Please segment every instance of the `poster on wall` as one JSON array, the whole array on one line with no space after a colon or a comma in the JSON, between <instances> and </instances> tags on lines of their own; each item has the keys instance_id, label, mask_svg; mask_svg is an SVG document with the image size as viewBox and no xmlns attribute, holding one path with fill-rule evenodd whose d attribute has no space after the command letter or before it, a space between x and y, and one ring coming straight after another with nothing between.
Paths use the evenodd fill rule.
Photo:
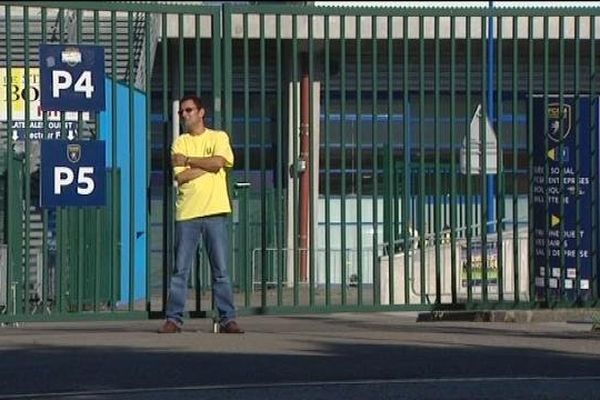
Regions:
<instances>
[{"instance_id":1,"label":"poster on wall","mask_svg":"<svg viewBox=\"0 0 600 400\"><path fill-rule=\"evenodd\" d=\"M495 242L488 242L486 245L486 279L484 283L483 268L484 267L482 249L481 243L475 242L471 242L470 264L469 261L469 256L466 245L461 247L460 266L461 266L460 275L460 279L462 288L467 288L469 283L469 272L470 274L470 284L472 289L472 293L481 293L483 285L485 284L489 293L498 293L498 257L497 246Z\"/></svg>"},{"instance_id":2,"label":"poster on wall","mask_svg":"<svg viewBox=\"0 0 600 400\"><path fill-rule=\"evenodd\" d=\"M27 131L30 140L51 139L67 139L71 140L79 136L79 114L81 114L81 121L85 122L90 120L90 114L86 112L79 113L75 112L64 112L64 120L60 120L63 113L56 111L46 112L46 118L44 122L44 113L41 108L40 99L40 73L39 68L29 67L29 82L27 82L25 67L11 67L10 72L4 67L0 67L0 121L7 121L10 113L10 123L9 132L13 141L24 140Z\"/></svg>"}]
</instances>

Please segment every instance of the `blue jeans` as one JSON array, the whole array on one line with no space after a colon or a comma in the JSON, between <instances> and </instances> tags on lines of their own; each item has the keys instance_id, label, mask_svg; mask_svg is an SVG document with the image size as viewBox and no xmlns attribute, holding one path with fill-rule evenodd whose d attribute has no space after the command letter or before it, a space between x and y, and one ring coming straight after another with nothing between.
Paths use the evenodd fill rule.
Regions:
<instances>
[{"instance_id":1,"label":"blue jeans","mask_svg":"<svg viewBox=\"0 0 600 400\"><path fill-rule=\"evenodd\" d=\"M232 290L227 269L227 257L229 237L227 229L227 217L223 215L202 217L176 222L176 262L170 284L170 288L166 312L167 319L172 321L179 325L183 324L183 313L187 297L187 285L191 268L194 263L199 243L203 238L211 269L213 300L219 316L220 324L224 325L229 321L235 318L235 309Z\"/></svg>"}]
</instances>

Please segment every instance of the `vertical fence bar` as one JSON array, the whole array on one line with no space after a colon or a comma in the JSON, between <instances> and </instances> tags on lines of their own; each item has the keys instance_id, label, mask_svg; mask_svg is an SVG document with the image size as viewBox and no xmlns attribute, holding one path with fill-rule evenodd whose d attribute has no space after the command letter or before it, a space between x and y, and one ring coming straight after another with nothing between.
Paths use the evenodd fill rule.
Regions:
<instances>
[{"instance_id":1,"label":"vertical fence bar","mask_svg":"<svg viewBox=\"0 0 600 400\"><path fill-rule=\"evenodd\" d=\"M324 78L325 88L325 96L324 103L325 107L324 114L324 135L325 157L325 305L330 307L331 303L331 204L331 157L330 134L330 121L329 117L331 108L331 104L330 96L331 90L330 63L331 59L330 40L330 18L327 14L325 18L324 36L325 40L324 47L324 64L325 74Z\"/></svg>"},{"instance_id":2,"label":"vertical fence bar","mask_svg":"<svg viewBox=\"0 0 600 400\"><path fill-rule=\"evenodd\" d=\"M116 132L116 111L117 107L116 102L117 59L116 52L116 11L111 12L111 77L111 110L108 114L112 117L111 124L110 136L111 146L111 172L108 180L110 187L106 193L110 193L110 197L107 201L107 208L110 220L109 225L110 251L107 259L110 265L108 276L108 283L109 295L107 302L110 306L111 311L115 310L116 303L115 298L115 293L118 287L115 281L118 269L119 259L118 245L115 241L120 242L119 237L119 227L117 209L118 209L116 197L118 182L116 155L116 145L115 143L117 135L112 132Z\"/></svg>"},{"instance_id":3,"label":"vertical fence bar","mask_svg":"<svg viewBox=\"0 0 600 400\"><path fill-rule=\"evenodd\" d=\"M29 98L31 85L30 78L30 45L29 38L30 34L29 11L29 6L23 6L23 13L24 51L24 89L27 96L22 96L25 114L25 124L24 135L25 149L23 171L24 197L24 214L21 218L25 226L24 233L24 245L22 263L24 273L21 280L22 284L23 293L22 297L23 301L21 308L24 313L28 311L30 295L29 290L31 278L31 243L30 245L31 236L31 164L30 160L31 156L30 121L31 110Z\"/></svg>"},{"instance_id":4,"label":"vertical fence bar","mask_svg":"<svg viewBox=\"0 0 600 400\"><path fill-rule=\"evenodd\" d=\"M266 201L267 197L266 188L266 157L265 150L266 144L265 140L266 130L265 124L266 120L266 62L265 58L266 54L265 41L265 16L261 12L259 23L260 38L259 42L260 48L260 114L261 119L260 126L260 141L261 145L260 152L261 184L261 272L261 306L267 307L267 276L268 272L267 265L267 249L268 245L267 238L267 226L268 222L267 215L267 205Z\"/></svg>"},{"instance_id":5,"label":"vertical fence bar","mask_svg":"<svg viewBox=\"0 0 600 400\"><path fill-rule=\"evenodd\" d=\"M472 106L471 101L471 83L472 75L471 66L472 56L471 17L466 17L466 74L466 98L465 121L466 151L467 156L466 160L466 223L467 227L466 232L466 275L467 297L467 303L471 304L473 300L472 263L472 259L473 213L472 204L473 200L472 195L472 176L471 172L472 164L472 153L470 125L471 111Z\"/></svg>"},{"instance_id":6,"label":"vertical fence bar","mask_svg":"<svg viewBox=\"0 0 600 400\"><path fill-rule=\"evenodd\" d=\"M378 155L377 126L376 122L377 118L377 95L378 91L377 74L377 64L378 56L376 34L376 20L373 16L371 19L372 29L372 58L371 62L372 66L372 115L371 119L372 125L372 152L373 174L372 172L373 190L372 196L373 206L373 273L373 287L374 305L380 304L380 275L378 263L378 180Z\"/></svg>"},{"instance_id":7,"label":"vertical fence bar","mask_svg":"<svg viewBox=\"0 0 600 400\"><path fill-rule=\"evenodd\" d=\"M392 17L388 15L387 20L387 39L386 41L387 47L387 122L386 159L384 170L387 170L387 181L385 185L387 189L385 196L387 197L389 221L384 220L384 228L387 234L389 254L388 261L388 270L389 304L394 304L394 281L394 265L396 237L394 230L397 220L397 216L395 212L397 207L396 195L393 189L394 187L395 169L393 157L393 130L392 126L393 110L393 87L392 83L393 69L393 62Z\"/></svg>"},{"instance_id":8,"label":"vertical fence bar","mask_svg":"<svg viewBox=\"0 0 600 400\"><path fill-rule=\"evenodd\" d=\"M518 84L519 80L518 68L519 64L519 58L518 17L514 16L512 18L512 60L512 103L511 107L512 115L512 123L511 127L512 137L512 196L513 242L513 268L514 278L513 282L514 292L514 301L517 305L520 300L520 265L519 256L521 239L519 235L519 191L518 180L519 160L518 162L519 151L517 141L517 116L519 96Z\"/></svg>"},{"instance_id":9,"label":"vertical fence bar","mask_svg":"<svg viewBox=\"0 0 600 400\"><path fill-rule=\"evenodd\" d=\"M43 208L42 213L43 230L42 247L42 254L44 262L43 280L42 287L42 295L41 304L43 308L42 313L46 310L50 310L51 306L49 302L50 296L50 277L49 250L48 246L49 232L48 224L49 218L49 213L47 208ZM47 7L41 7L41 43L43 44L47 43ZM42 116L43 124L43 139L48 139L47 112L43 112ZM54 269L56 272L56 261L55 259ZM53 239L56 240L55 234Z\"/></svg>"},{"instance_id":10,"label":"vertical fence bar","mask_svg":"<svg viewBox=\"0 0 600 400\"><path fill-rule=\"evenodd\" d=\"M308 255L309 271L309 303L312 307L315 303L315 285L316 261L315 256L316 248L315 233L316 235L315 224L316 210L314 200L314 190L318 196L319 189L315 185L314 175L316 162L314 148L314 133L316 129L313 124L315 120L313 98L313 81L315 80L314 73L314 51L313 28L314 20L312 14L308 18L308 83L309 87L307 95L309 96L308 130L307 130L309 147L308 154L308 167L305 173L309 173L309 202L308 207L309 227L308 231L309 235L309 251Z\"/></svg>"},{"instance_id":11,"label":"vertical fence bar","mask_svg":"<svg viewBox=\"0 0 600 400\"><path fill-rule=\"evenodd\" d=\"M178 35L177 39L178 47L178 80L177 78L178 86L178 96L181 97L185 94L185 71L184 67L185 59L184 36L184 23L183 14L178 14Z\"/></svg>"},{"instance_id":12,"label":"vertical fence bar","mask_svg":"<svg viewBox=\"0 0 600 400\"><path fill-rule=\"evenodd\" d=\"M16 296L12 295L11 290L16 260L21 260L15 249L13 243L20 239L15 233L15 226L20 222L16 217L15 213L7 212L7 234L6 241L8 245L7 250L6 292L6 308L8 313L14 312L16 305ZM13 205L15 196L14 193L16 189L15 185L9 185L14 174L13 157L13 144L12 135L7 133L6 162L7 163L6 170L7 182L6 186L7 194L7 211L11 209ZM6 51L6 69L7 83L6 88L7 110L7 128L12 125L12 103L7 100L12 98L12 56L11 51ZM5 4L6 28L6 45L9 50L12 46L12 18L11 16L12 6Z\"/></svg>"},{"instance_id":13,"label":"vertical fence bar","mask_svg":"<svg viewBox=\"0 0 600 400\"><path fill-rule=\"evenodd\" d=\"M222 45L221 41L217 39L218 40L212 40L211 52L212 56L212 77L213 107L213 125L218 129L222 129L224 121L223 119L222 102L222 83L224 79L222 72L222 55L221 51ZM220 10L218 11L213 11L210 18L211 24L211 38L220 38L222 34L221 23L222 14ZM202 89L201 85L198 83L198 94L200 94ZM202 73L200 65L198 74ZM231 131L225 130L231 136ZM202 76L198 76L198 82Z\"/></svg>"},{"instance_id":14,"label":"vertical fence bar","mask_svg":"<svg viewBox=\"0 0 600 400\"><path fill-rule=\"evenodd\" d=\"M363 257L362 248L363 250L362 229L362 198L363 194L362 183L363 174L362 159L362 65L362 47L361 32L362 26L361 24L362 16L356 16L356 131L357 161L357 192L356 203L357 227L356 231L358 256L357 259L357 305L363 305Z\"/></svg>"},{"instance_id":15,"label":"vertical fence bar","mask_svg":"<svg viewBox=\"0 0 600 400\"><path fill-rule=\"evenodd\" d=\"M216 32L216 27L220 25L217 15L213 16L212 22L213 26L212 48L213 66L217 63L223 62L223 125L226 132L233 136L233 77L232 20L233 16L229 4L223 4L222 12L223 30L223 40L215 40ZM243 211L238 199L238 220L241 224ZM236 260L235 255L235 246L232 244L230 255L232 261ZM222 47L223 51L219 53L220 57L215 60L216 49ZM229 240L233 243L233 238L230 234ZM213 71L213 79L215 79L215 71ZM213 87L213 95L214 93L214 85ZM232 267L232 275L234 270Z\"/></svg>"},{"instance_id":16,"label":"vertical fence bar","mask_svg":"<svg viewBox=\"0 0 600 400\"><path fill-rule=\"evenodd\" d=\"M345 305L347 301L346 281L347 283L346 230L346 142L345 138L346 112L346 62L346 17L342 14L340 24L340 64L341 68L340 75L340 140L341 162L340 171L341 182L340 205L340 276L341 304Z\"/></svg>"},{"instance_id":17,"label":"vertical fence bar","mask_svg":"<svg viewBox=\"0 0 600 400\"><path fill-rule=\"evenodd\" d=\"M147 239L146 254L146 276L145 282L146 304L145 308L147 312L151 312L152 286L151 280L152 274L152 259L151 255L152 243L152 198L153 194L151 189L152 185L151 177L152 167L152 89L152 80L151 78L153 70L150 43L151 34L150 29L151 22L153 22L153 15L145 11L144 18L144 34L145 38L144 43L145 74L146 104L146 125L148 133L146 137L146 173L145 180L146 184L147 204L146 222L145 226ZM95 32L96 44L98 39L97 22L97 12L95 12Z\"/></svg>"},{"instance_id":18,"label":"vertical fence bar","mask_svg":"<svg viewBox=\"0 0 600 400\"><path fill-rule=\"evenodd\" d=\"M497 140L496 155L496 172L495 176L496 180L496 219L495 223L497 235L496 248L496 252L497 262L495 267L496 271L496 284L498 296L498 302L504 302L504 278L503 235L504 227L503 223L504 213L505 191L505 179L503 171L503 142L502 138L503 98L503 62L503 17L499 16L497 18L496 50L497 54L496 61L496 117L497 123L496 136ZM494 270L493 264L490 270Z\"/></svg>"},{"instance_id":19,"label":"vertical fence bar","mask_svg":"<svg viewBox=\"0 0 600 400\"><path fill-rule=\"evenodd\" d=\"M201 21L201 16L197 13L194 17L194 26L195 30L194 45L195 49L194 54L194 63L195 67L194 78L195 83L194 87L195 89L194 93L202 99L201 86L202 69L201 60L201 31L200 27ZM202 282L202 276L203 272L201 268L201 251L197 251L195 259L196 261L193 275L194 279L195 296L194 297L196 311L201 311L202 305L202 295L203 291ZM213 125L216 121L213 113ZM180 22L180 32L181 32L183 28ZM180 15L180 21L182 20L182 15Z\"/></svg>"},{"instance_id":20,"label":"vertical fence bar","mask_svg":"<svg viewBox=\"0 0 600 400\"><path fill-rule=\"evenodd\" d=\"M282 84L282 69L281 65L283 61L282 56L281 25L281 14L276 14L276 72L277 76L276 80L277 84L276 92L277 104L277 148L276 152L277 166L277 171L286 171L283 162L283 137ZM277 287L277 306L283 305L283 287L285 268L285 264L284 260L287 254L284 248L285 244L284 239L284 224L279 222L280 216L284 215L284 208L282 205L282 199L284 198L282 173L277 173L277 179L276 200L275 205L276 211L278 247L277 258L278 262Z\"/></svg>"},{"instance_id":21,"label":"vertical fence bar","mask_svg":"<svg viewBox=\"0 0 600 400\"><path fill-rule=\"evenodd\" d=\"M528 214L529 218L528 229L528 248L529 280L529 285L530 301L533 303L536 299L535 274L536 276L534 250L534 225L532 216L534 215L533 180L533 118L528 118L527 129L527 133L528 143L527 147L529 179L528 190ZM534 73L534 46L533 23L533 16L527 17L528 29L528 69L527 78L528 82L527 86L528 90L527 97L527 115L533 115Z\"/></svg>"},{"instance_id":22,"label":"vertical fence bar","mask_svg":"<svg viewBox=\"0 0 600 400\"><path fill-rule=\"evenodd\" d=\"M59 312L64 312L66 307L66 292L70 287L65 282L66 275L66 270L71 268L68 257L67 230L67 213L65 209L57 207L56 211L57 215L57 230L59 230L59 234L57 236L57 252L60 245L59 261L58 276L58 304L57 304ZM57 17L59 22L59 37L58 41L62 44L64 40L64 9L59 9ZM64 113L61 113L61 125L60 137L64 139ZM58 227L60 224L60 231Z\"/></svg>"},{"instance_id":23,"label":"vertical fence bar","mask_svg":"<svg viewBox=\"0 0 600 400\"><path fill-rule=\"evenodd\" d=\"M564 88L565 84L564 67L565 69L564 50L564 16L559 16L559 69L558 74L559 96L559 119L563 112L565 97ZM564 284L566 276L564 236L564 223L561 223L559 228L560 250L560 274L558 278L558 287L559 301L565 301L565 295ZM560 124L560 133L561 141L559 147L559 189L560 215L562 219L565 211L564 206L564 192L565 188L564 181L564 168L562 157L564 146L562 139L564 136L564 124Z\"/></svg>"},{"instance_id":24,"label":"vertical fence bar","mask_svg":"<svg viewBox=\"0 0 600 400\"><path fill-rule=\"evenodd\" d=\"M77 207L77 223L78 227L77 232L77 275L78 279L77 300L77 311L81 313L83 305L84 277L86 270L86 266L87 256L84 260L84 247L86 243L84 231L84 218L85 216L83 207ZM82 43L82 10L78 9L76 12L76 36L75 40L77 44ZM81 128L83 124L81 112L78 112L78 135L77 139L82 139L82 132Z\"/></svg>"},{"instance_id":25,"label":"vertical fence bar","mask_svg":"<svg viewBox=\"0 0 600 400\"><path fill-rule=\"evenodd\" d=\"M597 90L596 49L596 15L590 16L590 50L589 67L590 73L589 77L590 105L590 125L591 143L590 160L598 160L598 137L599 130L597 118L598 108ZM593 256L591 261L592 273L591 285L592 299L597 303L599 299L598 280L598 242L600 225L598 220L599 216L598 209L598 189L599 185L598 178L598 167L597 162L593 161L591 164L590 179L592 191L592 239L592 252Z\"/></svg>"},{"instance_id":26,"label":"vertical fence bar","mask_svg":"<svg viewBox=\"0 0 600 400\"><path fill-rule=\"evenodd\" d=\"M455 127L456 121L456 26L456 16L450 16L450 44L451 48L450 63L450 158L451 189L450 202L450 229L451 261L451 303L456 305L457 301L456 256L457 210L457 202L456 155L455 147L456 131Z\"/></svg>"},{"instance_id":27,"label":"vertical fence bar","mask_svg":"<svg viewBox=\"0 0 600 400\"><path fill-rule=\"evenodd\" d=\"M215 29L219 26L218 17L213 17L213 38L212 36L213 47L212 54L214 55L217 47L222 47L221 57L213 60L213 64L222 61L223 65L223 116L224 130L233 137L233 91L232 87L233 81L232 77L233 75L232 22L232 14L230 5L224 4L222 10L223 37L222 40L215 40L216 33L220 31ZM241 225L243 209L241 205L238 201L238 219ZM229 260L234 259L235 251L234 245L231 245ZM233 234L230 233L229 239L232 244ZM213 72L213 79L215 78L214 71ZM213 95L215 91L213 85ZM230 232L235 231L232 228Z\"/></svg>"},{"instance_id":28,"label":"vertical fence bar","mask_svg":"<svg viewBox=\"0 0 600 400\"><path fill-rule=\"evenodd\" d=\"M243 13L243 56L244 62L243 66L244 76L244 82L243 86L244 94L244 179L247 183L250 178L250 99L249 81L250 79L249 58L250 54L249 49L248 24L248 13ZM249 222L250 216L249 200L245 190L242 195L244 199L242 210L243 219L245 222L242 227L243 233L243 242L241 258L241 263L244 267L243 278L244 303L247 308L251 303L251 294L253 286L253 272L248 259L248 252L252 252L250 241L250 226Z\"/></svg>"},{"instance_id":29,"label":"vertical fence bar","mask_svg":"<svg viewBox=\"0 0 600 400\"><path fill-rule=\"evenodd\" d=\"M168 123L169 119L168 80L168 74L169 70L168 63L167 13L162 14L161 29L161 59L162 81L161 87L162 99L162 128L163 148L162 163L161 167L164 172L163 191L163 266L162 298L163 310L166 308L169 280L173 266L173 261L174 255L172 249L174 242L173 238L172 217L172 171L170 167L170 151L171 141L169 137L169 128Z\"/></svg>"},{"instance_id":30,"label":"vertical fence bar","mask_svg":"<svg viewBox=\"0 0 600 400\"><path fill-rule=\"evenodd\" d=\"M134 61L135 57L133 53L133 13L129 10L128 15L128 96L129 134L129 149L132 156L129 159L129 207L128 211L129 217L129 263L128 267L129 285L128 309L130 312L134 310L135 284L135 267L136 263L135 254L136 232L135 221L135 156L136 152L135 143L135 135L134 100Z\"/></svg>"},{"instance_id":31,"label":"vertical fence bar","mask_svg":"<svg viewBox=\"0 0 600 400\"><path fill-rule=\"evenodd\" d=\"M548 114L549 78L550 73L549 68L549 54L550 50L549 45L549 22L548 17L546 14L543 18L543 30L544 34L543 39L543 100L544 104L543 108L544 112L544 150L543 154L547 154L549 142L548 141L547 129L548 125ZM549 246L549 240L545 240L545 280L544 288L546 305L548 305L550 300L549 282L550 278L549 255L550 251ZM550 226L549 215L549 207L548 196L544 196L544 209L546 238L549 238L549 230ZM544 182L548 182L549 174L549 168L547 160L544 164Z\"/></svg>"},{"instance_id":32,"label":"vertical fence bar","mask_svg":"<svg viewBox=\"0 0 600 400\"><path fill-rule=\"evenodd\" d=\"M100 308L99 306L100 300L100 281L101 277L100 273L101 257L101 250L103 241L102 238L103 231L100 223L96 223L95 232L95 248L93 266L94 285L93 290L93 311L98 312ZM96 9L93 13L94 33L94 44L99 46L99 11ZM99 113L95 113L96 132L100 132L100 122ZM95 217L98 222L101 220L101 214L102 210L99 208L95 208Z\"/></svg>"},{"instance_id":33,"label":"vertical fence bar","mask_svg":"<svg viewBox=\"0 0 600 400\"><path fill-rule=\"evenodd\" d=\"M195 38L194 42L195 48L195 65L196 67L194 75L195 75L195 91L196 95L203 98L202 93L202 50L201 21L201 15L196 14L194 23L195 27ZM217 122L215 117L213 123ZM200 310L199 306L197 309Z\"/></svg>"},{"instance_id":34,"label":"vertical fence bar","mask_svg":"<svg viewBox=\"0 0 600 400\"><path fill-rule=\"evenodd\" d=\"M421 14L419 17L419 142L420 146L419 175L419 221L420 241L419 245L420 253L420 283L421 304L425 303L427 299L426 295L425 272L425 248L427 233L425 229L425 205L427 197L425 183L425 129L424 125L425 113L425 54L424 31L424 18Z\"/></svg>"},{"instance_id":35,"label":"vertical fence bar","mask_svg":"<svg viewBox=\"0 0 600 400\"><path fill-rule=\"evenodd\" d=\"M63 275L62 271L65 264L65 250L63 245L64 233L64 214L58 207L56 210L56 276L56 294L55 292L56 309L59 313L63 312L64 303L63 288L65 287L63 279Z\"/></svg>"},{"instance_id":36,"label":"vertical fence bar","mask_svg":"<svg viewBox=\"0 0 600 400\"><path fill-rule=\"evenodd\" d=\"M403 25L402 37L403 47L402 53L403 99L402 113L403 121L403 156L404 160L403 177L402 224L402 232L404 247L404 304L410 304L410 281L409 279L411 256L415 256L413 249L415 244L413 241L417 239L415 235L409 235L409 227L414 233L414 226L409 226L414 223L411 218L411 200L412 196L411 187L412 176L411 161L412 150L410 132L410 94L409 77L410 73L409 54L409 17L404 15L402 19Z\"/></svg>"},{"instance_id":37,"label":"vertical fence bar","mask_svg":"<svg viewBox=\"0 0 600 400\"><path fill-rule=\"evenodd\" d=\"M481 115L479 127L480 147L481 154L480 159L480 164L481 190L480 194L481 202L481 217L480 221L481 231L481 244L480 248L481 256L481 299L484 304L488 302L488 276L487 243L488 221L488 193L487 170L487 122L488 118L494 118L490 114L491 108L488 110L488 103L486 94L489 94L491 90L488 86L488 75L490 67L487 67L487 62L488 56L492 61L491 49L487 46L488 38L486 35L488 19L482 16L481 21L481 73ZM493 32L488 32L488 36L493 35Z\"/></svg>"},{"instance_id":38,"label":"vertical fence bar","mask_svg":"<svg viewBox=\"0 0 600 400\"><path fill-rule=\"evenodd\" d=\"M172 85L173 92L177 92L177 98L180 99L186 94L185 89L185 85L186 81L185 76L185 57L184 34L184 15L178 12L177 17L177 77L172 77L178 86ZM199 246L195 251L195 260L193 274L196 277L200 275L201 268L201 252ZM176 196L177 190L174 190L174 196ZM171 138L174 142L175 137ZM198 294L196 289L196 291L196 297ZM171 101L175 99L172 98Z\"/></svg>"},{"instance_id":39,"label":"vertical fence bar","mask_svg":"<svg viewBox=\"0 0 600 400\"><path fill-rule=\"evenodd\" d=\"M574 17L575 30L574 35L575 46L574 53L574 84L575 124L575 193L577 193L575 204L575 211L576 253L575 280L572 289L576 294L573 298L574 302L582 298L579 284L581 277L581 259L580 255L581 243L581 239L579 233L581 230L581 204L579 195L580 191L581 167L581 154L580 137L581 133L580 126L581 122L580 117L580 62L580 21L581 17ZM585 189L590 190L589 186Z\"/></svg>"},{"instance_id":40,"label":"vertical fence bar","mask_svg":"<svg viewBox=\"0 0 600 400\"><path fill-rule=\"evenodd\" d=\"M66 293L69 297L68 312L77 312L81 311L81 289L80 280L81 274L80 255L81 253L80 248L81 240L79 218L80 209L76 208L69 208L65 207L65 214L68 222L66 228L67 235L69 243L68 260L69 267L68 288ZM65 35L61 34L62 43L71 44L76 39L71 36L71 27L67 23ZM61 111L61 137L70 137L64 134L65 128L66 113ZM71 20L70 12L67 9L67 21Z\"/></svg>"},{"instance_id":41,"label":"vertical fence bar","mask_svg":"<svg viewBox=\"0 0 600 400\"><path fill-rule=\"evenodd\" d=\"M441 194L440 181L440 129L439 127L440 115L440 25L439 16L434 17L434 113L435 117L434 128L434 141L435 163L434 169L435 173L434 219L435 266L435 288L436 292L435 299L435 304L441 304L441 263L440 240L440 232L441 228L440 223L441 206L440 201Z\"/></svg>"},{"instance_id":42,"label":"vertical fence bar","mask_svg":"<svg viewBox=\"0 0 600 400\"><path fill-rule=\"evenodd\" d=\"M56 221L57 237L57 282L56 299L57 303L56 307L59 313L63 313L65 309L65 290L67 287L65 280L66 275L64 270L68 267L67 246L65 242L67 222L66 214L64 210L57 207L56 213L57 223Z\"/></svg>"},{"instance_id":43,"label":"vertical fence bar","mask_svg":"<svg viewBox=\"0 0 600 400\"><path fill-rule=\"evenodd\" d=\"M293 84L292 95L293 115L292 119L293 123L292 135L293 165L294 171L292 184L293 194L293 210L299 210L298 200L299 190L297 177L298 165L297 154L298 156L298 128L299 124L298 111L298 61L297 14L292 15L292 80ZM294 276L293 301L294 306L299 305L300 285L299 254L303 249L298 249L299 237L298 215L294 214L292 223L293 227L293 271Z\"/></svg>"},{"instance_id":44,"label":"vertical fence bar","mask_svg":"<svg viewBox=\"0 0 600 400\"><path fill-rule=\"evenodd\" d=\"M118 64L116 27L117 23L117 15L115 11L111 11L111 77L112 81L111 96L111 111L112 119L111 140L112 166L111 170L112 174L111 181L112 191L111 206L111 239L112 259L110 277L110 297L111 311L115 311L116 307L116 294L118 291L119 268L117 267L120 263L120 234L119 229L120 227L118 210L120 209L119 202L120 200L116 194L120 193L118 176L119 176L117 169L117 146L118 142L117 127L118 116L117 97L117 85L118 73L117 68Z\"/></svg>"}]
</instances>

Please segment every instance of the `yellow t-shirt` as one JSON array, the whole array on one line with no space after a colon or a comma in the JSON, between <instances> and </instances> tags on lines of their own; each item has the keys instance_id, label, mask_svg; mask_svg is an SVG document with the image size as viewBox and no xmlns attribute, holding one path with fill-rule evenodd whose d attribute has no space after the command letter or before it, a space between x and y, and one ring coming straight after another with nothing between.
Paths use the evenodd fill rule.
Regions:
<instances>
[{"instance_id":1,"label":"yellow t-shirt","mask_svg":"<svg viewBox=\"0 0 600 400\"><path fill-rule=\"evenodd\" d=\"M231 207L228 192L225 168L232 168L234 159L228 136L225 132L206 128L202 134L198 135L182 134L175 140L171 148L172 154L178 153L188 157L201 157L222 156L226 161L226 165L216 173L207 172L201 176L179 186L176 202L176 220L180 221L200 217L223 213L231 213ZM174 176L190 167L174 167Z\"/></svg>"}]
</instances>

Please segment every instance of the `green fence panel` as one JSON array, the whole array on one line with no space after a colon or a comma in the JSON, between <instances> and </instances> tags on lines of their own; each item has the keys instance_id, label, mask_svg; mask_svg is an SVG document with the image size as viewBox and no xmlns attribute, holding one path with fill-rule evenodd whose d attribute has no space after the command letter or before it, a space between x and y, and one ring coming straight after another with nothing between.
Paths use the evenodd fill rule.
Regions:
<instances>
[{"instance_id":1,"label":"green fence panel","mask_svg":"<svg viewBox=\"0 0 600 400\"><path fill-rule=\"evenodd\" d=\"M230 267L237 306L241 314L351 311L594 306L598 300L598 166L594 160L587 175L586 160L598 158L597 28L600 8L372 8L299 6L272 4L201 6L180 4L0 1L0 112L0 322L74 318L142 318L163 316L174 259L176 190L170 165L170 147L179 130L176 101L185 94L196 93L207 103L208 123L229 133L236 163L228 178L232 202ZM132 155L124 164L108 169L107 206L93 209L39 208L40 138L67 137L69 124L78 128L73 138L95 140L104 132L125 132L111 139L106 158L117 160L124 145ZM39 109L39 47L42 43L104 46L110 118L95 113L57 114ZM213 316L210 275L205 253L200 249L190 283L189 316ZM574 106L570 134L576 136L573 149L534 130L553 121L549 115L534 115L539 100L544 110L554 103ZM136 197L127 193L145 190L148 214L139 229ZM140 253L131 244L146 234L144 275L134 268ZM556 177L559 206L556 212L550 196L535 201ZM539 153L564 155L569 150L570 160L547 158L543 166L533 161ZM571 226L535 219L538 214L574 222ZM144 121L148 132L142 144L135 135ZM136 165L140 152L147 165L140 178ZM591 230L570 241L571 231ZM140 93L146 99L143 107L135 100ZM140 283L145 295L135 295Z\"/></svg>"}]
</instances>

